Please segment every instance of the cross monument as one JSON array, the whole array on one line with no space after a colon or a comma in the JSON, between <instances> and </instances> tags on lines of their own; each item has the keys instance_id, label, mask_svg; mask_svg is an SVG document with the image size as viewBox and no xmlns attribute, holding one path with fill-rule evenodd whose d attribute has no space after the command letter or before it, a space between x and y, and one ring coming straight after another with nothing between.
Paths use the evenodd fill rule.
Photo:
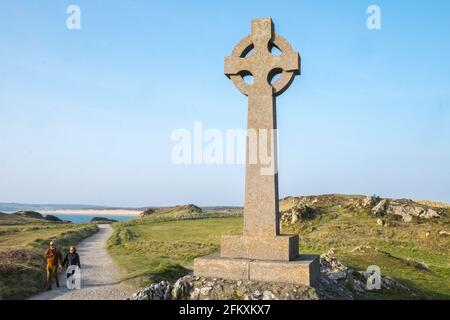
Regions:
<instances>
[{"instance_id":1,"label":"cross monument","mask_svg":"<svg viewBox=\"0 0 450 320\"><path fill-rule=\"evenodd\" d=\"M238 90L248 97L248 126L244 216L244 228L242 234L222 236L220 253L198 258L194 262L194 273L199 276L214 277L237 280L248 280L292 283L296 284L313 285L317 282L319 275L319 257L314 255L299 255L299 235L284 235L280 233L280 223L278 185L276 135L276 97L284 92L300 72L300 56L283 37L275 33L271 18L253 19L251 34L240 41L234 49L231 55L225 58L225 73L232 81ZM267 164L258 158L262 151L271 157L272 170L266 171ZM245 80L245 76L253 76L253 84L248 84ZM282 53L278 56L272 53L274 47ZM261 139L263 135L269 135L269 138ZM254 133L253 139L250 138L250 132Z\"/></svg>"}]
</instances>

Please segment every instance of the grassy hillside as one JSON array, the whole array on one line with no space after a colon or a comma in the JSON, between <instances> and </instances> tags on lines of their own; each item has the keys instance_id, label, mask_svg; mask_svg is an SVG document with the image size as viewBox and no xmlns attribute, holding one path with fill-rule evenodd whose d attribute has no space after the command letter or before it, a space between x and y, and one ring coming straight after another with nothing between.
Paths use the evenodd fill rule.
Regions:
<instances>
[{"instance_id":1,"label":"grassy hillside","mask_svg":"<svg viewBox=\"0 0 450 320\"><path fill-rule=\"evenodd\" d=\"M377 217L371 212L372 208L359 205L364 201L364 197L357 196L329 195L317 197L293 197L285 199L280 202L283 219L283 232L300 234L300 252L321 254L332 248L336 249L336 256L349 266L358 270L364 270L371 265L380 265L383 274L390 276L411 288L414 295L398 295L394 292L377 292L370 298L429 298L450 299L450 237L438 233L443 230L449 231L449 210L439 211L441 218L404 222L396 216ZM129 222L114 224L114 234L109 240L109 250L115 260L128 274L126 279L141 287L162 279L174 279L189 272L195 257L219 250L220 234L241 232L242 228L242 217L236 216L237 212L214 212L206 211L184 214L180 206L175 215L171 210L159 211L157 215L152 214ZM300 212L299 221L290 220L291 212Z\"/></svg>"},{"instance_id":2,"label":"grassy hillside","mask_svg":"<svg viewBox=\"0 0 450 320\"><path fill-rule=\"evenodd\" d=\"M76 244L83 239L94 233L98 230L97 226L92 224L77 225L66 223L56 223L50 222L40 219L0 214L0 299L21 299L44 290L45 280L45 261L43 254L50 240L57 239L59 249L63 252L67 251L68 246Z\"/></svg>"},{"instance_id":3,"label":"grassy hillside","mask_svg":"<svg viewBox=\"0 0 450 320\"><path fill-rule=\"evenodd\" d=\"M284 223L284 233L299 233L301 241L300 246L303 252L321 253L331 248L336 248L336 257L352 268L359 270L364 270L370 265L378 265L383 273L392 277L418 292L422 293L421 297L450 299L450 237L438 234L444 230L450 231L450 210L442 211L441 218L418 220L411 222L405 222L395 216L386 216L382 217L374 216L370 209L354 204L363 199L362 197L333 195L320 197L302 198L303 202L316 213L313 218L304 220L294 224ZM299 198L281 200L280 206L287 212L295 205ZM379 219L383 221L383 225L378 224Z\"/></svg>"},{"instance_id":4,"label":"grassy hillside","mask_svg":"<svg viewBox=\"0 0 450 320\"><path fill-rule=\"evenodd\" d=\"M113 258L124 270L128 275L125 280L132 281L133 285L144 286L150 282L165 279L175 279L189 272L187 268L191 268L193 260L196 256L210 253L218 250L221 233L236 232L242 228L242 219L236 210L214 211L205 211L191 205L166 208L162 208L148 214L144 217L127 222L113 224L114 232L108 242L108 249Z\"/></svg>"}]
</instances>

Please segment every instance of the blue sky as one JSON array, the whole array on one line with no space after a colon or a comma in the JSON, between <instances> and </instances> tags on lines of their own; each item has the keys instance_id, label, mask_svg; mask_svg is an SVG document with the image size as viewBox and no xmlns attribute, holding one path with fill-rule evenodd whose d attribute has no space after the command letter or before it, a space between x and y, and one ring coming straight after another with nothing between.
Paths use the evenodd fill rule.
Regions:
<instances>
[{"instance_id":1,"label":"blue sky","mask_svg":"<svg viewBox=\"0 0 450 320\"><path fill-rule=\"evenodd\" d=\"M302 56L302 74L285 94L278 98L278 126L280 131L279 170L280 196L329 193L378 194L382 196L450 201L450 1L362 1L102 1L98 0L42 1L0 0L0 201L103 204L121 206L160 205L191 203L202 205L239 205L243 204L244 166L177 166L171 163L171 133L178 128L192 129L194 120L201 120L205 128L245 128L247 101L223 74L223 57L229 55L234 45L250 32L250 19L272 16L277 32L284 36ZM366 8L372 4L381 6L382 29L374 31L366 28ZM66 29L66 7L71 4L80 5L82 30Z\"/></svg>"}]
</instances>

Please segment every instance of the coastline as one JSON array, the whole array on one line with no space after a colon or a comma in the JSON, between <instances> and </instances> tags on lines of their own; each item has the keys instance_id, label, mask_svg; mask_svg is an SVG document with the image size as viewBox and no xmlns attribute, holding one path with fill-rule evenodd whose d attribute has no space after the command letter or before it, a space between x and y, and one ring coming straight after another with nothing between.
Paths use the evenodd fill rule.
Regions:
<instances>
[{"instance_id":1,"label":"coastline","mask_svg":"<svg viewBox=\"0 0 450 320\"><path fill-rule=\"evenodd\" d=\"M143 211L139 210L135 210L115 209L90 209L80 210L64 209L59 210L42 210L38 211L42 214L59 215L87 215L110 216L137 216Z\"/></svg>"}]
</instances>

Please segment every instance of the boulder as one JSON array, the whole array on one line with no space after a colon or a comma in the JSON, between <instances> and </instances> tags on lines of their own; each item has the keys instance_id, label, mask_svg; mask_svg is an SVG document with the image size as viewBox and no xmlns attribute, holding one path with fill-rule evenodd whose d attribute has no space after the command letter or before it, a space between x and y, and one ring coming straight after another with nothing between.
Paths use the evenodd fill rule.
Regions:
<instances>
[{"instance_id":1,"label":"boulder","mask_svg":"<svg viewBox=\"0 0 450 320\"><path fill-rule=\"evenodd\" d=\"M377 216L383 216L387 213L386 212L388 205L388 203L387 199L383 199L385 200L381 200L376 206L372 208L372 213Z\"/></svg>"},{"instance_id":2,"label":"boulder","mask_svg":"<svg viewBox=\"0 0 450 320\"><path fill-rule=\"evenodd\" d=\"M363 207L374 207L380 200L381 202L381 198L375 195L371 196L367 196L363 201L363 204L362 202Z\"/></svg>"},{"instance_id":3,"label":"boulder","mask_svg":"<svg viewBox=\"0 0 450 320\"><path fill-rule=\"evenodd\" d=\"M313 219L315 217L316 213L314 209L302 203L298 203L297 206L291 208L287 210L281 212L281 220L285 222L290 224L294 224L300 221L301 220Z\"/></svg>"},{"instance_id":4,"label":"boulder","mask_svg":"<svg viewBox=\"0 0 450 320\"><path fill-rule=\"evenodd\" d=\"M179 300L189 295L191 290L191 286L190 282L187 279L183 278L179 278L175 283L172 289L171 294L172 299L177 300Z\"/></svg>"},{"instance_id":5,"label":"boulder","mask_svg":"<svg viewBox=\"0 0 450 320\"><path fill-rule=\"evenodd\" d=\"M168 281L160 281L162 282L152 284L148 287L135 293L129 300L171 300L171 295L172 287Z\"/></svg>"}]
</instances>

